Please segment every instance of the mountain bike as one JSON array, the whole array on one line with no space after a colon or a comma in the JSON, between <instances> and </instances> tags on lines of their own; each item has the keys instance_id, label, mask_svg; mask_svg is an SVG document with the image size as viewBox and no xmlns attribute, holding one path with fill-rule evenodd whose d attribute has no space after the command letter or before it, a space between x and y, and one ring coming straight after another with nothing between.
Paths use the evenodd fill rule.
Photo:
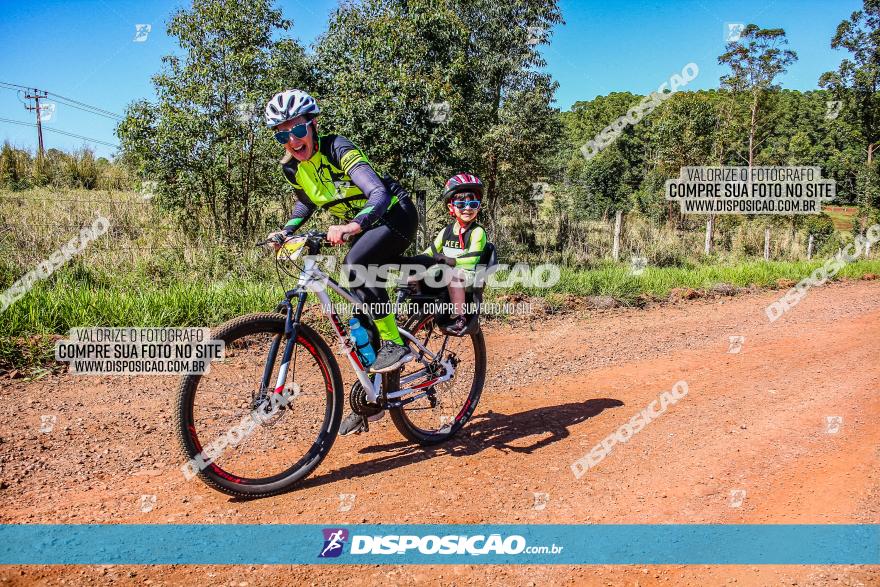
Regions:
<instances>
[{"instance_id":1,"label":"mountain bike","mask_svg":"<svg viewBox=\"0 0 880 587\"><path fill-rule=\"evenodd\" d=\"M353 314L367 330L374 351L381 342L374 322L357 295L336 283L321 267L317 255L326 243L326 234L313 231L280 241L275 268L296 279L296 286L286 292L275 312L253 313L229 320L212 331L212 338L225 342L224 359L212 362L205 374L185 374L180 381L175 412L177 433L188 471L216 490L238 497L265 497L291 490L313 472L329 452L337 436L346 399L339 365L329 343L306 320L315 308L306 308L307 297L314 294L338 344L338 352L346 357L356 378L347 395L350 408L365 418L387 409L395 426L406 439L425 446L444 442L458 433L474 413L486 379L486 349L477 311L463 337L445 335L439 326L445 316L431 311L431 302L444 302L443 294L418 294L405 285L397 288L397 301L416 308L408 316L398 316L400 333L415 358L395 373L370 374L338 314L328 291L351 304ZM472 294L478 309L483 290L476 288ZM494 251L489 248L487 263L494 263Z\"/></svg>"}]
</instances>

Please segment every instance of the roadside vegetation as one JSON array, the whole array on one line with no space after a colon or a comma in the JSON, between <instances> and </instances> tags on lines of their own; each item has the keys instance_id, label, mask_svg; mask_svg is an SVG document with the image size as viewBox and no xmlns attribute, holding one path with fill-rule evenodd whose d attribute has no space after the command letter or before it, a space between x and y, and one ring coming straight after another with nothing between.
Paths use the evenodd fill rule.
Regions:
<instances>
[{"instance_id":1,"label":"roadside vegetation","mask_svg":"<svg viewBox=\"0 0 880 587\"><path fill-rule=\"evenodd\" d=\"M4 290L66 242L99 213L110 219L111 229L0 315L0 369L40 373L40 366L51 363L54 340L76 326L212 326L243 313L272 310L284 294L269 253L250 245L234 246L205 234L192 238L136 192L41 188L0 194L0 288ZM819 217L811 221L825 228L812 261L804 261L801 243L806 232L784 232L774 246L771 261L762 260L764 223L761 219L732 223L715 233L725 252L704 257L700 239L645 222L629 222L623 233L621 262L607 260L611 234L607 223L586 223L579 228L584 240L565 256L542 243L523 256L502 256L501 263L560 264L560 280L550 288L526 287L520 284L487 289L487 302L532 301L536 311L561 312L582 298L602 307L626 306L705 295L730 295L740 289L789 287L807 275L852 238L852 234L828 229L832 221ZM880 259L872 258L846 265L835 278L856 278L880 273ZM637 253L647 261L642 272L632 259ZM497 273L500 282L510 277L508 270Z\"/></svg>"},{"instance_id":2,"label":"roadside vegetation","mask_svg":"<svg viewBox=\"0 0 880 587\"><path fill-rule=\"evenodd\" d=\"M805 276L880 219L880 91L878 3L869 0L838 27L829 45L846 55L837 68L822 75L813 91L782 90L782 80L798 56L783 30L747 24L738 38L718 47L718 62L725 68L717 89L674 92L636 124L629 124L595 157L585 158L582 148L644 97L616 91L559 111L555 102L556 82L546 72L543 53L564 16L556 0L487 1L369 0L341 3L312 47L301 46L292 21L269 0L198 0L169 15L167 33L179 45L152 77L156 99L132 101L116 131L121 147L114 159L97 158L87 148L71 154L49 149L42 157L7 144L0 149L0 288L5 290L101 214L110 220L110 230L0 315L0 370L40 364L55 337L75 326L210 326L242 312L271 309L282 294L269 255L251 244L284 223L293 205L293 193L278 171L279 147L259 117L267 98L281 88L307 88L321 103L320 131L343 133L364 149L378 170L396 176L424 207L423 235L433 236L448 219L437 194L446 178L465 169L483 178L487 191L481 217L503 263L556 264L562 279L548 290L516 285L488 289L487 299L542 298L555 312L572 298L602 298L606 306L692 297L697 290L728 292L741 288L782 287ZM819 216L716 216L706 254L706 216L684 215L664 197L664 182L685 166L817 166L838 185L834 206ZM845 267L837 278L880 273L876 253ZM623 219L616 256L613 235L616 214ZM655 72L658 87L674 72ZM329 217L317 217L312 225L327 226Z\"/></svg>"}]
</instances>

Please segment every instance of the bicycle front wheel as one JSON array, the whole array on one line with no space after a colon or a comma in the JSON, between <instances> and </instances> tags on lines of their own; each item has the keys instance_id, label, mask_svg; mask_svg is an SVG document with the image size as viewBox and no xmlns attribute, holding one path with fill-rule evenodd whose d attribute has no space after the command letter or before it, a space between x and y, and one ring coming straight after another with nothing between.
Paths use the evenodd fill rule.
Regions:
<instances>
[{"instance_id":1,"label":"bicycle front wheel","mask_svg":"<svg viewBox=\"0 0 880 587\"><path fill-rule=\"evenodd\" d=\"M481 395L486 377L486 349L482 330L478 328L470 334L462 337L449 336L441 332L433 315L416 315L407 320L405 328L412 334L431 352L438 355L438 360L422 362L420 357L404 366L403 370L386 379L386 389L392 391L404 387L417 386L437 377L441 378L446 374L443 362L451 363L455 370L453 377L444 382L422 388L415 392L425 394L417 399L398 408L388 410L393 422L404 438L423 445L431 445L446 441L457 433L467 422L473 414ZM423 370L428 372L423 376L407 382L407 377L414 377L414 373Z\"/></svg>"},{"instance_id":2,"label":"bicycle front wheel","mask_svg":"<svg viewBox=\"0 0 880 587\"><path fill-rule=\"evenodd\" d=\"M223 361L214 361L204 375L189 374L183 377L179 386L176 414L177 432L186 463L182 467L187 478L197 475L208 485L226 494L243 497L264 497L288 491L315 469L330 450L337 435L343 407L343 385L338 365L324 340L306 324L299 325L286 379L285 400L281 402L274 389L286 342L284 336L285 316L280 314L260 313L236 318L220 326L211 336L225 342L225 355Z\"/></svg>"}]
</instances>

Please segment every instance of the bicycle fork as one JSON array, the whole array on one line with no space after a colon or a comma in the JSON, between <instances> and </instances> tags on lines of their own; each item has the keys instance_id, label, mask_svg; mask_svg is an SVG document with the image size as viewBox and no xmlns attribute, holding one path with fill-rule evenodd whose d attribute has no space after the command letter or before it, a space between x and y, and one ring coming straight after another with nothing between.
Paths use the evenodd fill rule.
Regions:
<instances>
[{"instance_id":1,"label":"bicycle fork","mask_svg":"<svg viewBox=\"0 0 880 587\"><path fill-rule=\"evenodd\" d=\"M340 342L346 348L346 355L361 384L366 391L368 401L375 404L382 386L382 374L376 374L374 382L370 380L365 367L357 354L355 347L351 344L347 344L347 338L344 328L335 312L331 310L332 306L328 294L324 290L315 292L323 311L332 325ZM286 315L284 337L286 341L278 374L274 388L274 393L279 393L283 391L289 370L290 361L295 347L297 332L308 292L300 291L295 294L297 301L295 306L290 303L293 297L288 298L288 303L284 304L286 311ZM264 389L268 389L272 368L280 343L280 337L274 341L270 351L270 359L267 363L263 378Z\"/></svg>"},{"instance_id":2,"label":"bicycle fork","mask_svg":"<svg viewBox=\"0 0 880 587\"><path fill-rule=\"evenodd\" d=\"M295 308L290 302L293 296L288 296L287 300L279 305L279 309L285 309L285 323L283 336L277 336L272 343L264 370L261 388L268 391L271 376L278 350L282 339L286 341L278 374L273 392L279 395L283 392L297 337L297 332L306 298L306 292L297 292L297 302Z\"/></svg>"}]
</instances>

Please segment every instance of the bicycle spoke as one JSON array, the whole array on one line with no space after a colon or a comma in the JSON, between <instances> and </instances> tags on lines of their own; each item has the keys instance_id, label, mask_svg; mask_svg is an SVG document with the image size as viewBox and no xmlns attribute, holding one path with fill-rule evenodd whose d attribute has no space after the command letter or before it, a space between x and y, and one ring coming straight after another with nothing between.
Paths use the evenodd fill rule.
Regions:
<instances>
[{"instance_id":1,"label":"bicycle spoke","mask_svg":"<svg viewBox=\"0 0 880 587\"><path fill-rule=\"evenodd\" d=\"M453 363L455 371L453 377L448 380L426 388L414 389L412 394L399 399L405 401L408 397L429 391L426 395L403 405L401 409L413 427L425 434L442 434L448 432L454 423L456 418L465 407L471 394L476 372L476 360L475 351L471 337L454 337L446 335L438 330L432 319L420 324L414 335L430 352L435 354L438 360L430 361L420 352L422 360L414 366L408 366L401 375L401 388L413 387L444 375L443 362ZM426 371L422 377L413 377L419 370Z\"/></svg>"},{"instance_id":2,"label":"bicycle spoke","mask_svg":"<svg viewBox=\"0 0 880 587\"><path fill-rule=\"evenodd\" d=\"M327 410L326 380L318 363L301 345L297 345L291 358L285 390L289 398L283 405L276 401L274 406L268 401L272 396L281 358L282 345L269 372L271 376L267 389L261 389L265 363L274 335L262 333L232 342L224 360L213 364L211 370L202 377L193 404L193 424L203 448L212 443L226 444L214 463L229 474L243 479L270 478L287 470L307 453L324 427Z\"/></svg>"}]
</instances>

